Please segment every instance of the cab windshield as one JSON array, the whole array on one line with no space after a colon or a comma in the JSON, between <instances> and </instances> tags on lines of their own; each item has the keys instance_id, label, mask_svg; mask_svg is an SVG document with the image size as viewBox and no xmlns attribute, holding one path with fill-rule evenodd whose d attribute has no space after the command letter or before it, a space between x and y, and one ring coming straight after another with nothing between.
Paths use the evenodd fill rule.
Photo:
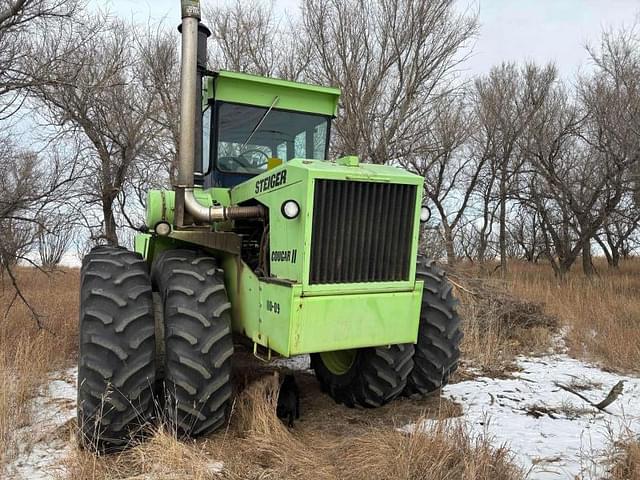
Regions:
<instances>
[{"instance_id":1,"label":"cab windshield","mask_svg":"<svg viewBox=\"0 0 640 480\"><path fill-rule=\"evenodd\" d=\"M326 158L330 117L313 114L279 110L273 107L267 108L219 102L216 106L216 119L217 133L212 154L215 159L217 169L227 173L258 174L267 169L269 159L277 158L285 162L294 158L316 159L321 160Z\"/></svg>"}]
</instances>

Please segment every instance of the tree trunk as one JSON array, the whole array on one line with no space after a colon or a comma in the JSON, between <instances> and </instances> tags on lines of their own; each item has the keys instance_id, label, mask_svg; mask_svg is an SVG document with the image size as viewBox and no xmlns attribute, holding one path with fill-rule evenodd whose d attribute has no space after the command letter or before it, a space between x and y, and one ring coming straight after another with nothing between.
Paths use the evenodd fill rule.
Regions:
<instances>
[{"instance_id":1,"label":"tree trunk","mask_svg":"<svg viewBox=\"0 0 640 480\"><path fill-rule=\"evenodd\" d=\"M500 200L499 237L500 259L501 277L504 278L507 273L506 242L506 197L507 197L505 172L503 172L501 176L500 185Z\"/></svg>"},{"instance_id":2,"label":"tree trunk","mask_svg":"<svg viewBox=\"0 0 640 480\"><path fill-rule=\"evenodd\" d=\"M562 281L566 281L566 277L570 270L570 267L563 263L559 263L559 264L558 268L556 272L556 276Z\"/></svg>"},{"instance_id":3,"label":"tree trunk","mask_svg":"<svg viewBox=\"0 0 640 480\"><path fill-rule=\"evenodd\" d=\"M484 233L481 229L481 231L478 242L477 253L477 259L479 263L483 263L485 260L486 251L487 247L487 242L484 236Z\"/></svg>"},{"instance_id":4,"label":"tree trunk","mask_svg":"<svg viewBox=\"0 0 640 480\"><path fill-rule=\"evenodd\" d=\"M621 255L620 249L621 245L619 241L615 241L609 233L608 230L606 235L607 239L607 244L609 247L610 255L607 256L609 262L609 266L613 268L618 268Z\"/></svg>"},{"instance_id":5,"label":"tree trunk","mask_svg":"<svg viewBox=\"0 0 640 480\"><path fill-rule=\"evenodd\" d=\"M607 260L609 267L613 267L613 266L614 261L609 249L598 235L597 234L594 238L601 248Z\"/></svg>"},{"instance_id":6,"label":"tree trunk","mask_svg":"<svg viewBox=\"0 0 640 480\"><path fill-rule=\"evenodd\" d=\"M618 269L621 257L619 249L615 248L613 248L611 254L611 261L610 266L613 268Z\"/></svg>"},{"instance_id":7,"label":"tree trunk","mask_svg":"<svg viewBox=\"0 0 640 480\"><path fill-rule=\"evenodd\" d=\"M113 198L109 197L103 197L102 201L102 205L104 220L104 237L109 245L118 246L118 241L115 218L113 210Z\"/></svg>"},{"instance_id":8,"label":"tree trunk","mask_svg":"<svg viewBox=\"0 0 640 480\"><path fill-rule=\"evenodd\" d=\"M454 249L454 241L452 231L450 226L445 222L442 223L443 226L445 245L447 257L447 261L448 265L454 265L457 260Z\"/></svg>"},{"instance_id":9,"label":"tree trunk","mask_svg":"<svg viewBox=\"0 0 640 480\"><path fill-rule=\"evenodd\" d=\"M535 261L535 249L533 246L529 249L524 245L523 244L524 255L524 259L529 263L534 263Z\"/></svg>"},{"instance_id":10,"label":"tree trunk","mask_svg":"<svg viewBox=\"0 0 640 480\"><path fill-rule=\"evenodd\" d=\"M594 270L592 260L591 249L591 245L590 238L588 238L583 241L582 254L582 263L583 271L586 276L591 276L594 274Z\"/></svg>"},{"instance_id":11,"label":"tree trunk","mask_svg":"<svg viewBox=\"0 0 640 480\"><path fill-rule=\"evenodd\" d=\"M570 270L572 263L563 258L559 258L561 259L558 259L557 268L555 272L557 277L562 281L565 281L568 273L570 272Z\"/></svg>"}]
</instances>

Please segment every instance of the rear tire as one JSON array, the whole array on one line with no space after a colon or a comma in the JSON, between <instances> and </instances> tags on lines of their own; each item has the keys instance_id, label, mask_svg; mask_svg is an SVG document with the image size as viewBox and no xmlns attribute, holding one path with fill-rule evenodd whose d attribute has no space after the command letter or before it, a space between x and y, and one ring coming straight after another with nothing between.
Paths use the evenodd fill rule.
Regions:
<instances>
[{"instance_id":1,"label":"rear tire","mask_svg":"<svg viewBox=\"0 0 640 480\"><path fill-rule=\"evenodd\" d=\"M460 318L456 309L458 303L457 299L453 296L451 283L446 279L446 273L436 265L436 261L420 257L417 264L416 279L424 281L424 285L418 337L413 358L414 366L408 378L405 393L409 395L419 394L424 395L437 392L448 383L450 377L457 369L460 356L460 344L463 337Z\"/></svg>"},{"instance_id":2,"label":"rear tire","mask_svg":"<svg viewBox=\"0 0 640 480\"><path fill-rule=\"evenodd\" d=\"M92 451L105 452L123 449L138 435L154 415L153 388L155 380L155 351L154 324L151 288L147 265L140 255L118 247L101 246L93 249L82 261L80 296L80 349L78 363L77 413L81 444Z\"/></svg>"},{"instance_id":3,"label":"rear tire","mask_svg":"<svg viewBox=\"0 0 640 480\"><path fill-rule=\"evenodd\" d=\"M163 253L154 266L154 281L160 292L163 302L165 337L165 360L164 371L165 413L170 423L180 435L197 436L214 431L225 424L232 390L231 381L231 357L233 353L230 316L231 305L225 290L223 274L215 258L187 250L172 250Z\"/></svg>"},{"instance_id":4,"label":"rear tire","mask_svg":"<svg viewBox=\"0 0 640 480\"><path fill-rule=\"evenodd\" d=\"M406 385L406 380L413 366L413 359L414 347L410 344L401 344L388 347L378 347L364 348L350 351L319 353L311 354L311 365L314 370L323 390L329 394L337 403L341 403L349 407L359 406L369 408L379 407L391 401L401 393Z\"/></svg>"}]
</instances>

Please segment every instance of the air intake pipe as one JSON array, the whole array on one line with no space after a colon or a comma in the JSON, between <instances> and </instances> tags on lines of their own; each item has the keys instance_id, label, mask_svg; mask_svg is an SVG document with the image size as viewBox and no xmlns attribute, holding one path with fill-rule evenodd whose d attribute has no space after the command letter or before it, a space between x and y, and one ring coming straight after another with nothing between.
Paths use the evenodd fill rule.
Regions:
<instances>
[{"instance_id":1,"label":"air intake pipe","mask_svg":"<svg viewBox=\"0 0 640 480\"><path fill-rule=\"evenodd\" d=\"M184 212L189 214L197 222L209 222L246 218L254 218L263 217L265 213L264 208L260 206L242 207L203 206L194 195L193 189L194 183L194 168L197 154L196 139L201 137L197 132L201 127L200 123L201 113L201 77L198 73L198 59L199 25L201 14L199 0L181 0L182 25L180 29L182 38L181 63L180 136L178 173L178 181L175 189L183 190ZM176 195L176 202L180 201L181 195ZM182 210L180 205L176 205L176 211Z\"/></svg>"}]
</instances>

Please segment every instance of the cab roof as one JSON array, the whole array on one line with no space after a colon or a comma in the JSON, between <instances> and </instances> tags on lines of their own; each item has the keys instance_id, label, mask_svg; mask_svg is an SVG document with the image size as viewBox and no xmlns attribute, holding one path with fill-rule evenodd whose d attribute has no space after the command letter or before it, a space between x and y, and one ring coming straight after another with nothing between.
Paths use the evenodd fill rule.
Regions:
<instances>
[{"instance_id":1,"label":"cab roof","mask_svg":"<svg viewBox=\"0 0 640 480\"><path fill-rule=\"evenodd\" d=\"M340 95L340 90L336 88L320 86L236 72L222 70L209 78L205 88L207 98L234 103L266 107L272 107L278 109L311 113L335 117L337 113L338 102Z\"/></svg>"}]
</instances>

